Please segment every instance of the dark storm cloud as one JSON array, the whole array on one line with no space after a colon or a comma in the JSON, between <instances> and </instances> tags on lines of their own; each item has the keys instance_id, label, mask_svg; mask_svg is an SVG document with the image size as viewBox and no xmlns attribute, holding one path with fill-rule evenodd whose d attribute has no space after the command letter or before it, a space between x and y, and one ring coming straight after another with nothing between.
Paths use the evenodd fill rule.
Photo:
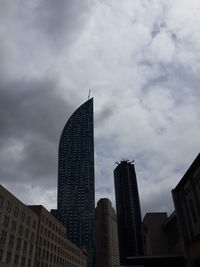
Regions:
<instances>
[{"instance_id":1,"label":"dark storm cloud","mask_svg":"<svg viewBox=\"0 0 200 267\"><path fill-rule=\"evenodd\" d=\"M56 182L57 158L57 153L59 137L62 129L72 110L72 105L63 99L56 91L58 86L55 80L46 78L38 80L3 81L2 77L0 88L1 95L0 102L0 123L1 127L0 136L0 157L1 181L6 182L19 181L17 182L35 183L39 179L41 184L48 182L47 186L51 186Z\"/></svg>"}]
</instances>

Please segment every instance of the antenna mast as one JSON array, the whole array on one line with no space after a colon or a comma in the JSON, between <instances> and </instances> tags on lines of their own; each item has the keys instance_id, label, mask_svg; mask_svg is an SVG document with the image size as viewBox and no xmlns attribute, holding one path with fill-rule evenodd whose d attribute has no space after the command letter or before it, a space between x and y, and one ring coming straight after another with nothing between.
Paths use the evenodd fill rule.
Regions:
<instances>
[{"instance_id":1,"label":"antenna mast","mask_svg":"<svg viewBox=\"0 0 200 267\"><path fill-rule=\"evenodd\" d=\"M89 101L90 97L91 89L89 89L88 98Z\"/></svg>"}]
</instances>

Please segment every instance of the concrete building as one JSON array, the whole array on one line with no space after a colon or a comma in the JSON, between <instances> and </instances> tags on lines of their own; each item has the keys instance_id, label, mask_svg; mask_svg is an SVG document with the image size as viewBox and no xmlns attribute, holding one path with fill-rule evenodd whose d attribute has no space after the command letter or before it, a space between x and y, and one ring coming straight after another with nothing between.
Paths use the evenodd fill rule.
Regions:
<instances>
[{"instance_id":1,"label":"concrete building","mask_svg":"<svg viewBox=\"0 0 200 267\"><path fill-rule=\"evenodd\" d=\"M126 160L124 160L117 164L117 166L114 171L114 178L115 188L116 204L118 227L119 248L120 254L120 264L125 265L128 257L137 256L143 255L142 230L141 216L139 196L136 175L134 165L133 163Z\"/></svg>"},{"instance_id":2,"label":"concrete building","mask_svg":"<svg viewBox=\"0 0 200 267\"><path fill-rule=\"evenodd\" d=\"M67 237L80 248L87 250L88 260L88 267L92 267L94 263L94 241L95 219L94 179L94 138L93 107L93 99L89 99L76 110L71 116L67 122L62 132L59 145L58 174L58 204L57 213L58 219L67 227Z\"/></svg>"},{"instance_id":3,"label":"concrete building","mask_svg":"<svg viewBox=\"0 0 200 267\"><path fill-rule=\"evenodd\" d=\"M144 216L143 223L143 227L144 249L144 255L147 256L167 256L165 255L172 256L174 255L179 256L183 256L183 248L180 237L175 211L167 218L167 213L163 212L154 213L148 213Z\"/></svg>"},{"instance_id":4,"label":"concrete building","mask_svg":"<svg viewBox=\"0 0 200 267\"><path fill-rule=\"evenodd\" d=\"M200 153L194 161L178 184L172 191L173 198L177 217L178 226L180 230L180 234L184 245L184 255L188 262L188 266L200 266Z\"/></svg>"},{"instance_id":5,"label":"concrete building","mask_svg":"<svg viewBox=\"0 0 200 267\"><path fill-rule=\"evenodd\" d=\"M80 249L74 244L66 238L66 227L64 226L42 206L26 206L13 195L0 185L0 267L11 267L15 266L26 267L87 267L87 258L85 252Z\"/></svg>"},{"instance_id":6,"label":"concrete building","mask_svg":"<svg viewBox=\"0 0 200 267\"><path fill-rule=\"evenodd\" d=\"M167 218L167 219L163 225L163 228L167 238L167 254L172 255L182 255L182 257L184 253L183 248L182 238L181 240L180 232L177 221L177 217L175 211Z\"/></svg>"},{"instance_id":7,"label":"concrete building","mask_svg":"<svg viewBox=\"0 0 200 267\"><path fill-rule=\"evenodd\" d=\"M13 266L28 267L35 267L35 255L37 243L37 238L38 224L39 218L31 209L26 206L9 192L2 186L0 184L0 266L3 267Z\"/></svg>"},{"instance_id":8,"label":"concrete building","mask_svg":"<svg viewBox=\"0 0 200 267\"><path fill-rule=\"evenodd\" d=\"M28 207L38 215L39 219L36 254L35 259L37 267L56 266L54 267L60 266L81 267L79 266L87 267L87 260L85 253L69 240L67 238L66 227L63 225L52 215L42 206L30 206Z\"/></svg>"},{"instance_id":9,"label":"concrete building","mask_svg":"<svg viewBox=\"0 0 200 267\"><path fill-rule=\"evenodd\" d=\"M148 256L159 255L166 255L168 250L167 237L165 232L163 226L167 219L167 213L163 212L162 213L156 212L158 213L146 213L143 220L143 229L144 251L144 255Z\"/></svg>"},{"instance_id":10,"label":"concrete building","mask_svg":"<svg viewBox=\"0 0 200 267\"><path fill-rule=\"evenodd\" d=\"M110 200L106 198L105 198L98 200L97 206L95 211L96 219L96 245L95 247L96 251L95 266L98 267L111 267L118 266L119 264L119 254L118 239L117 224L117 220L114 208L113 208Z\"/></svg>"}]
</instances>

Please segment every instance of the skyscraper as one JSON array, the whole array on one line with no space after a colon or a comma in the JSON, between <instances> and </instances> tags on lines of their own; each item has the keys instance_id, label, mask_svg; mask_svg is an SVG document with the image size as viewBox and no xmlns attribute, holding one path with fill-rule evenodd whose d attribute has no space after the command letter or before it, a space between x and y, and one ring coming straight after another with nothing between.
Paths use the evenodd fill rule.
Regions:
<instances>
[{"instance_id":1,"label":"skyscraper","mask_svg":"<svg viewBox=\"0 0 200 267\"><path fill-rule=\"evenodd\" d=\"M119 253L118 240L117 223L117 219L116 214L114 208L113 208L110 200L106 198L105 198L98 200L97 206L95 211L96 221L96 244L95 248L96 256L96 262L95 267L111 267L118 266L119 264Z\"/></svg>"},{"instance_id":2,"label":"skyscraper","mask_svg":"<svg viewBox=\"0 0 200 267\"><path fill-rule=\"evenodd\" d=\"M118 230L119 245L120 255L120 265L126 265L126 258L130 257L143 255L142 233L141 228L141 215L139 197L136 176L134 165L133 163L126 160L122 160L114 170L115 196L116 194L116 208L117 212Z\"/></svg>"},{"instance_id":3,"label":"skyscraper","mask_svg":"<svg viewBox=\"0 0 200 267\"><path fill-rule=\"evenodd\" d=\"M59 145L58 174L58 209L57 213L58 219L67 227L67 237L79 247L86 250L88 257L88 267L92 267L94 259L94 239L95 217L94 186L94 134L93 111L93 99L89 99L76 110L71 116L67 122L62 132Z\"/></svg>"}]
</instances>

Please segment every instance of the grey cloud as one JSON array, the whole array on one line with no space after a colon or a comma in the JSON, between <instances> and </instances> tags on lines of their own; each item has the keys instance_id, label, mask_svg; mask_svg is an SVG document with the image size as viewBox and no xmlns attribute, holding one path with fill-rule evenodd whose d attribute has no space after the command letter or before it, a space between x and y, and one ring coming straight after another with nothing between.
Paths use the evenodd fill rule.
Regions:
<instances>
[{"instance_id":1,"label":"grey cloud","mask_svg":"<svg viewBox=\"0 0 200 267\"><path fill-rule=\"evenodd\" d=\"M112 191L110 187L106 186L101 186L96 188L96 193L100 193L104 194L105 193L110 193L108 194L112 193Z\"/></svg>"},{"instance_id":2,"label":"grey cloud","mask_svg":"<svg viewBox=\"0 0 200 267\"><path fill-rule=\"evenodd\" d=\"M89 18L90 14L90 10L93 5L92 1L88 0L84 0L80 1L76 0L68 0L70 1L62 0L57 1L51 0L45 0L43 1L39 1L34 11L35 16L34 19L34 23L36 27L39 31L43 32L46 37L56 44L60 44L64 45L63 38L69 41L73 40L76 35L77 37L77 33L81 31L85 23Z\"/></svg>"},{"instance_id":3,"label":"grey cloud","mask_svg":"<svg viewBox=\"0 0 200 267\"><path fill-rule=\"evenodd\" d=\"M169 216L174 209L174 207L171 192L170 188L166 189L168 190L156 191L158 192L152 192L151 197L149 197L145 199L140 195L141 201L141 207L143 217L147 212L168 212L168 214ZM149 190L151 190L150 188Z\"/></svg>"},{"instance_id":4,"label":"grey cloud","mask_svg":"<svg viewBox=\"0 0 200 267\"><path fill-rule=\"evenodd\" d=\"M48 179L48 186L55 185L57 180L57 154L59 138L62 129L72 110L72 104L63 99L56 91L58 87L55 79L44 78L40 80L17 81L1 82L0 91L1 91L0 106L0 121L1 129L0 136L1 180L5 182L14 181L36 184L39 180L41 184L45 184ZM11 154L16 151L16 155Z\"/></svg>"},{"instance_id":5,"label":"grey cloud","mask_svg":"<svg viewBox=\"0 0 200 267\"><path fill-rule=\"evenodd\" d=\"M95 126L98 127L100 126L113 115L115 109L115 105L111 104L112 103L107 103L102 106L101 110L96 112L95 119Z\"/></svg>"},{"instance_id":6,"label":"grey cloud","mask_svg":"<svg viewBox=\"0 0 200 267\"><path fill-rule=\"evenodd\" d=\"M43 204L50 203L54 206L57 180L57 152L60 133L67 119L86 95L83 88L99 88L95 92L95 142L96 164L96 197L106 196L114 200L113 179L114 162L124 157L136 160L135 164L140 188L143 210L159 210L163 208L171 209L170 190L181 177L186 160L189 166L198 151L199 139L199 46L198 17L191 16L191 10L198 10L199 3L174 1L173 5L156 1L124 1L58 0L30 1L24 0L6 1L0 0L0 21L1 25L0 46L0 154L0 180L20 196L24 196L26 200L44 201ZM181 14L176 15L178 10L182 10ZM135 19L135 24L130 23Z\"/></svg>"}]
</instances>

